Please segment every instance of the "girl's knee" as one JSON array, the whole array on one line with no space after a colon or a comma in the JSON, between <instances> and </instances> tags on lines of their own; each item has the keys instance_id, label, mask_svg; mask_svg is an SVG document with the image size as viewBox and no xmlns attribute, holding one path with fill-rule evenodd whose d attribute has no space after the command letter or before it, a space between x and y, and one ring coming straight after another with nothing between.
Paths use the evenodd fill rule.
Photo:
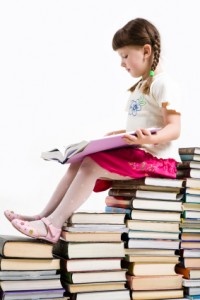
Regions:
<instances>
[{"instance_id":1,"label":"girl's knee","mask_svg":"<svg viewBox=\"0 0 200 300\"><path fill-rule=\"evenodd\" d=\"M96 165L96 163L89 157L85 157L82 162L79 169L82 168L93 169Z\"/></svg>"}]
</instances>

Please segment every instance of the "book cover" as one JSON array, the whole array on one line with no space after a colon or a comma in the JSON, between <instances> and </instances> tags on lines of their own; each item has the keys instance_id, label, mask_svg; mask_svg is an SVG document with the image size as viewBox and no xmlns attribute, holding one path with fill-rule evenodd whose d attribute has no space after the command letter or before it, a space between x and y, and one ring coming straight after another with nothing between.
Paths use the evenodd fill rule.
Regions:
<instances>
[{"instance_id":1,"label":"book cover","mask_svg":"<svg viewBox=\"0 0 200 300\"><path fill-rule=\"evenodd\" d=\"M33 271L31 270L25 271L21 270L19 271L15 271L11 270L7 271L3 270L5 271L0 271L0 280L28 280L43 279L41 280L50 279L59 279L60 277L60 273L56 270L37 270Z\"/></svg>"},{"instance_id":2,"label":"book cover","mask_svg":"<svg viewBox=\"0 0 200 300\"><path fill-rule=\"evenodd\" d=\"M166 187L177 187L181 188L185 186L185 180L181 179L160 178L151 177L146 177L144 178L128 180L120 180L114 181L118 184L124 184L145 185L155 186Z\"/></svg>"},{"instance_id":3,"label":"book cover","mask_svg":"<svg viewBox=\"0 0 200 300\"><path fill-rule=\"evenodd\" d=\"M177 150L179 150L179 154L200 154L200 147L181 147Z\"/></svg>"},{"instance_id":4,"label":"book cover","mask_svg":"<svg viewBox=\"0 0 200 300\"><path fill-rule=\"evenodd\" d=\"M62 230L61 235L61 236L65 241L70 242L122 242L120 241L124 240L124 235L120 230L119 232L115 231L111 232L112 231L105 232L107 231L102 232L98 232L92 231L88 232L81 231L77 232L67 231Z\"/></svg>"},{"instance_id":5,"label":"book cover","mask_svg":"<svg viewBox=\"0 0 200 300\"><path fill-rule=\"evenodd\" d=\"M65 258L105 258L124 257L125 253L124 252L124 243L122 242L97 242L89 243L85 242L83 243L75 242L77 243L71 242L67 242L61 239L54 245L54 247L53 251L54 255Z\"/></svg>"},{"instance_id":6,"label":"book cover","mask_svg":"<svg viewBox=\"0 0 200 300\"><path fill-rule=\"evenodd\" d=\"M180 260L181 267L182 266L186 268L200 268L200 256L199 258L195 258L181 257Z\"/></svg>"},{"instance_id":7,"label":"book cover","mask_svg":"<svg viewBox=\"0 0 200 300\"><path fill-rule=\"evenodd\" d=\"M177 222L169 222L149 221L143 220L145 221L139 220L127 220L126 224L130 231L131 230L135 230L142 231L149 230L147 231L165 232L174 232L179 233L180 229L179 228L179 223Z\"/></svg>"},{"instance_id":8,"label":"book cover","mask_svg":"<svg viewBox=\"0 0 200 300\"><path fill-rule=\"evenodd\" d=\"M136 220L156 221L169 221L180 222L181 217L181 213L179 212L172 212L162 211L158 211L142 210L132 209L131 215L131 219Z\"/></svg>"},{"instance_id":9,"label":"book cover","mask_svg":"<svg viewBox=\"0 0 200 300\"><path fill-rule=\"evenodd\" d=\"M188 177L193 178L200 179L200 169L190 168L191 169L187 168L189 169L181 169L177 170L177 178L186 178Z\"/></svg>"},{"instance_id":10,"label":"book cover","mask_svg":"<svg viewBox=\"0 0 200 300\"><path fill-rule=\"evenodd\" d=\"M121 264L122 258L87 258L89 259L83 258L85 259L61 259L61 269L65 271L72 272L90 271L90 272L99 270L117 270L121 269Z\"/></svg>"},{"instance_id":11,"label":"book cover","mask_svg":"<svg viewBox=\"0 0 200 300\"><path fill-rule=\"evenodd\" d=\"M189 188L200 189L200 179L190 178L186 178L186 188Z\"/></svg>"},{"instance_id":12,"label":"book cover","mask_svg":"<svg viewBox=\"0 0 200 300\"><path fill-rule=\"evenodd\" d=\"M50 150L51 151L42 152L41 157L46 160L55 160L63 164L64 163L70 163L78 161L83 158L83 157L93 153L100 152L106 150L129 146L123 140L124 133L120 134L112 135L101 137L103 138L94 139L90 141L82 141L79 143L74 144L64 147L60 147ZM155 132L160 129L156 128L148 128L148 130L150 130L152 134L157 133ZM134 135L135 134L135 130L130 132L125 132L132 135ZM130 147L136 147L136 145L132 146Z\"/></svg>"},{"instance_id":13,"label":"book cover","mask_svg":"<svg viewBox=\"0 0 200 300\"><path fill-rule=\"evenodd\" d=\"M7 280L1 281L1 289L4 291L13 291L32 290L53 289L51 290L58 289L62 289L60 278L59 279L55 279L37 280L23 280L17 281Z\"/></svg>"},{"instance_id":14,"label":"book cover","mask_svg":"<svg viewBox=\"0 0 200 300\"><path fill-rule=\"evenodd\" d=\"M59 270L60 268L60 259L58 258L54 258L50 259L46 258L43 259L39 258L30 258L32 259L24 258L6 258L0 257L0 269L4 271L5 270L19 271L22 270L52 270L54 269Z\"/></svg>"},{"instance_id":15,"label":"book cover","mask_svg":"<svg viewBox=\"0 0 200 300\"><path fill-rule=\"evenodd\" d=\"M116 207L112 206L105 206L105 212L110 213L124 213L128 216L126 217L130 217L131 213L131 209L127 208Z\"/></svg>"},{"instance_id":16,"label":"book cover","mask_svg":"<svg viewBox=\"0 0 200 300\"><path fill-rule=\"evenodd\" d=\"M177 169L192 169L192 168L196 169L200 169L200 162L196 161L189 161L191 160L187 161L178 162L177 167Z\"/></svg>"},{"instance_id":17,"label":"book cover","mask_svg":"<svg viewBox=\"0 0 200 300\"><path fill-rule=\"evenodd\" d=\"M117 189L133 190L137 190L152 191L169 192L173 192L178 194L182 192L183 192L183 188L179 187L175 187L159 186L152 185L138 184L134 184L132 179L124 181L116 180L112 181L111 186L112 189Z\"/></svg>"},{"instance_id":18,"label":"book cover","mask_svg":"<svg viewBox=\"0 0 200 300\"><path fill-rule=\"evenodd\" d=\"M159 299L173 299L178 298L177 300L178 300L179 298L184 299L188 300L187 299L182 297L184 296L183 289L177 290L178 289L174 289L172 290L168 290L150 291L131 291L131 299L137 300L142 299L142 300Z\"/></svg>"},{"instance_id":19,"label":"book cover","mask_svg":"<svg viewBox=\"0 0 200 300\"><path fill-rule=\"evenodd\" d=\"M47 289L39 290L32 290L28 291L24 290L18 291L5 291L7 292L0 291L0 296L2 300L18 300L37 299L53 299L57 300L61 299L65 300L69 300L71 298L68 296L64 296L65 292L65 289L61 288L62 289L57 289L45 290Z\"/></svg>"},{"instance_id":20,"label":"book cover","mask_svg":"<svg viewBox=\"0 0 200 300\"><path fill-rule=\"evenodd\" d=\"M181 200L183 197L183 193L178 194L173 192L166 192L156 191L142 190L124 189L119 189L111 188L110 190L109 188L108 195L110 196L114 196L129 197L138 198L155 199L172 200L176 201L177 200Z\"/></svg>"},{"instance_id":21,"label":"book cover","mask_svg":"<svg viewBox=\"0 0 200 300\"><path fill-rule=\"evenodd\" d=\"M122 282L126 281L126 271L128 270L124 270L120 269L122 270L109 270L103 271L105 270L100 271L84 272L62 272L61 276L61 280L70 283L88 283L109 282L113 282L118 281L116 282L122 281Z\"/></svg>"},{"instance_id":22,"label":"book cover","mask_svg":"<svg viewBox=\"0 0 200 300\"><path fill-rule=\"evenodd\" d=\"M157 276L172 275L176 275L175 268L176 263L168 262L170 263L154 262L130 262L128 268L128 273L129 275L140 276Z\"/></svg>"},{"instance_id":23,"label":"book cover","mask_svg":"<svg viewBox=\"0 0 200 300\"><path fill-rule=\"evenodd\" d=\"M118 289L120 290L112 291L103 291L91 292L77 293L71 294L71 300L94 300L96 299L101 300L130 300L130 294L128 289L124 290L124 289L122 290Z\"/></svg>"},{"instance_id":24,"label":"book cover","mask_svg":"<svg viewBox=\"0 0 200 300\"><path fill-rule=\"evenodd\" d=\"M200 161L200 154L180 154L180 157L182 161Z\"/></svg>"},{"instance_id":25,"label":"book cover","mask_svg":"<svg viewBox=\"0 0 200 300\"><path fill-rule=\"evenodd\" d=\"M130 248L144 248L149 249L147 248L154 249L179 249L180 240L165 240L141 239L129 239L127 242L127 247Z\"/></svg>"},{"instance_id":26,"label":"book cover","mask_svg":"<svg viewBox=\"0 0 200 300\"><path fill-rule=\"evenodd\" d=\"M68 219L68 223L73 223L92 224L125 224L126 213L116 213L96 212L76 212L71 215L72 216Z\"/></svg>"},{"instance_id":27,"label":"book cover","mask_svg":"<svg viewBox=\"0 0 200 300\"><path fill-rule=\"evenodd\" d=\"M41 241L34 239L29 238L10 235L0 235L0 255L4 257L8 257L27 258L53 258L52 251L53 245L44 241Z\"/></svg>"},{"instance_id":28,"label":"book cover","mask_svg":"<svg viewBox=\"0 0 200 300\"><path fill-rule=\"evenodd\" d=\"M143 210L160 211L176 211L181 212L182 210L182 202L176 201L167 201L159 200L141 199L137 198L139 199L134 199L132 202L132 208L137 209Z\"/></svg>"},{"instance_id":29,"label":"book cover","mask_svg":"<svg viewBox=\"0 0 200 300\"><path fill-rule=\"evenodd\" d=\"M135 276L127 274L127 279L129 288L132 290L160 290L181 289L182 287L182 281L183 283L182 275L177 275L149 276Z\"/></svg>"},{"instance_id":30,"label":"book cover","mask_svg":"<svg viewBox=\"0 0 200 300\"><path fill-rule=\"evenodd\" d=\"M81 293L97 291L111 291L124 290L126 289L125 285L126 281L122 282L121 281L117 282L112 282L94 283L88 283L72 284L65 282L67 281L62 281L63 287L70 293Z\"/></svg>"},{"instance_id":31,"label":"book cover","mask_svg":"<svg viewBox=\"0 0 200 300\"><path fill-rule=\"evenodd\" d=\"M145 231L133 230L129 230L128 233L128 238L131 239L152 239L169 240L178 240L180 236L180 233L168 232Z\"/></svg>"}]
</instances>

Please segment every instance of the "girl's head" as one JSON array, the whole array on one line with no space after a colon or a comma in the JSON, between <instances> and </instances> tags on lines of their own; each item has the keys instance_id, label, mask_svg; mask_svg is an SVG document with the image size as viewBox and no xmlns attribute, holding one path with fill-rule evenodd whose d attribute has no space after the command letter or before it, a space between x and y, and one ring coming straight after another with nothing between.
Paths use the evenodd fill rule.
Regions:
<instances>
[{"instance_id":1,"label":"girl's head","mask_svg":"<svg viewBox=\"0 0 200 300\"><path fill-rule=\"evenodd\" d=\"M143 79L147 79L145 84L143 86L143 92L148 94L150 89L154 72L159 62L161 48L160 45L160 35L158 31L154 25L148 21L142 18L138 18L128 22L127 24L116 32L113 38L112 45L114 50L115 50L120 54L122 61L121 65L134 77L143 77ZM134 90L137 84L130 88L131 92Z\"/></svg>"}]
</instances>

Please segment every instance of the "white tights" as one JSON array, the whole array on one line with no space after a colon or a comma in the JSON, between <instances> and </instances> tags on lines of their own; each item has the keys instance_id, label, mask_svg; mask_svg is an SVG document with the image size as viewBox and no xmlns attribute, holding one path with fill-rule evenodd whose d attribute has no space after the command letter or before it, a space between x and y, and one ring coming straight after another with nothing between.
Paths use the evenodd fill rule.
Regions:
<instances>
[{"instance_id":1,"label":"white tights","mask_svg":"<svg viewBox=\"0 0 200 300\"><path fill-rule=\"evenodd\" d=\"M81 163L74 163L70 165L66 173L61 180L45 208L43 210L40 214L41 217L47 217L56 228L61 228L64 223L72 214L76 210L86 201L92 192L95 185L97 179L101 178L117 180L122 179L131 179L130 177L126 177L113 173L111 173L101 167L90 158L86 157ZM46 229L44 225L41 221L33 221L30 223L36 227L40 230L42 236L46 234Z\"/></svg>"}]
</instances>

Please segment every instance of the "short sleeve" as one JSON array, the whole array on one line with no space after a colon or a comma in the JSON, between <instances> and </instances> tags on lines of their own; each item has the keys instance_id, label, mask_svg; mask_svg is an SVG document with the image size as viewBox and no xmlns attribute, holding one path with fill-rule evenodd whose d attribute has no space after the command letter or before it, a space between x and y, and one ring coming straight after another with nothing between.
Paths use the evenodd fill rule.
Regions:
<instances>
[{"instance_id":1,"label":"short sleeve","mask_svg":"<svg viewBox=\"0 0 200 300\"><path fill-rule=\"evenodd\" d=\"M166 109L169 110L173 110L180 114L181 110L181 94L179 85L170 78L166 76L162 76L155 79L151 85L150 92L151 96L153 97L160 107L162 107L164 103L165 105L166 103Z\"/></svg>"}]
</instances>

